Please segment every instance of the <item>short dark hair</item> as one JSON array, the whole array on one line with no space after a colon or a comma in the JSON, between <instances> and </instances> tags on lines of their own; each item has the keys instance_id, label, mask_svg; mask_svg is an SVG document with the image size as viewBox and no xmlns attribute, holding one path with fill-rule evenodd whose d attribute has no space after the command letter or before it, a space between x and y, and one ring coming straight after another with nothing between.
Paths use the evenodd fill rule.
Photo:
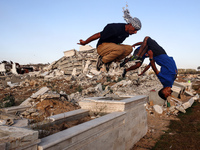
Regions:
<instances>
[{"instance_id":1,"label":"short dark hair","mask_svg":"<svg viewBox=\"0 0 200 150\"><path fill-rule=\"evenodd\" d=\"M163 91L164 88L160 89L162 90L159 90L158 94L162 99L167 100L167 99L164 94Z\"/></svg>"}]
</instances>

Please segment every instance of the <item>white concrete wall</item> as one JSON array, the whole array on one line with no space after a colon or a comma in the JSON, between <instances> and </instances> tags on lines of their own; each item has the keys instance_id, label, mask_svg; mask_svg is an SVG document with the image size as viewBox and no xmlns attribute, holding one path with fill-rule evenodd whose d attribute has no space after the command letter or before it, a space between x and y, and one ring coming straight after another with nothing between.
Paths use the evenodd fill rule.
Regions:
<instances>
[{"instance_id":1,"label":"white concrete wall","mask_svg":"<svg viewBox=\"0 0 200 150\"><path fill-rule=\"evenodd\" d=\"M41 143L39 145L39 150L52 150L59 149L72 150L76 149L87 150L130 150L136 142L138 142L147 132L147 115L146 110L144 106L147 100L147 96L137 96L133 97L120 101L104 101L104 107L101 99L99 102L97 99L90 100L86 100L82 102L81 106L87 106L92 109L95 102L97 107L98 106L107 108L100 111L108 112L109 108L114 111L106 115L65 130L41 139ZM118 112L114 112L118 109Z\"/></svg>"}]
</instances>

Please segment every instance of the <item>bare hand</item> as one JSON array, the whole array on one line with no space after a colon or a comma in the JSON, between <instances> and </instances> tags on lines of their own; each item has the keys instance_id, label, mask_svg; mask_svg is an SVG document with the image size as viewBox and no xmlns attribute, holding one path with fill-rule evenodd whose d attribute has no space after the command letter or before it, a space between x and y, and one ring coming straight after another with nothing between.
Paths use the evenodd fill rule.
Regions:
<instances>
[{"instance_id":1,"label":"bare hand","mask_svg":"<svg viewBox=\"0 0 200 150\"><path fill-rule=\"evenodd\" d=\"M76 44L82 45L86 45L86 42L81 39L82 40L78 40L81 42Z\"/></svg>"},{"instance_id":2,"label":"bare hand","mask_svg":"<svg viewBox=\"0 0 200 150\"><path fill-rule=\"evenodd\" d=\"M134 44L132 46L134 49L136 45Z\"/></svg>"}]
</instances>

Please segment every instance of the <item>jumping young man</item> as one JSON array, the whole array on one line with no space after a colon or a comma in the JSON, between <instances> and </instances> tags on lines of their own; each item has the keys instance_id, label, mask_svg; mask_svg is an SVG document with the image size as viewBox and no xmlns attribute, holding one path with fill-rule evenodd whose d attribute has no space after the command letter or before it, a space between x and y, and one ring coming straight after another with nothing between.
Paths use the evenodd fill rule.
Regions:
<instances>
[{"instance_id":1,"label":"jumping young man","mask_svg":"<svg viewBox=\"0 0 200 150\"><path fill-rule=\"evenodd\" d=\"M109 67L112 62L115 61L119 61L123 59L127 56L133 51L132 46L122 44L125 39L130 35L138 33L136 32L141 29L141 23L139 19L135 17L133 19L130 15L128 9L127 9L125 10L124 11L124 18L127 23L128 24L122 23L113 23L109 24L104 27L103 31L97 33L93 35L86 40L81 39L79 43L77 44L84 45L85 45L97 39L99 39L96 46L97 48L97 52L99 55L97 63L97 70L100 70L103 64L105 64L107 72L108 70L109 72Z\"/></svg>"}]
</instances>

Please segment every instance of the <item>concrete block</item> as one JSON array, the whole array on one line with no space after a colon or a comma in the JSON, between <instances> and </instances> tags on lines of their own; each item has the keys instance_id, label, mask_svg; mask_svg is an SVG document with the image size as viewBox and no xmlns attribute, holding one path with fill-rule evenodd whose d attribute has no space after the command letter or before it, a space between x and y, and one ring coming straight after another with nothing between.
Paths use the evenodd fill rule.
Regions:
<instances>
[{"instance_id":1,"label":"concrete block","mask_svg":"<svg viewBox=\"0 0 200 150\"><path fill-rule=\"evenodd\" d=\"M17 75L18 74L16 68L16 64L14 63L13 62L11 71L12 73Z\"/></svg>"},{"instance_id":2,"label":"concrete block","mask_svg":"<svg viewBox=\"0 0 200 150\"><path fill-rule=\"evenodd\" d=\"M0 129L0 135L1 135L0 139L0 143L6 143L6 149L30 149L34 147L38 148L37 147L37 144L41 141L39 140L38 139L38 133L37 131L29 130L24 128L10 127L5 126L1 126Z\"/></svg>"},{"instance_id":3,"label":"concrete block","mask_svg":"<svg viewBox=\"0 0 200 150\"><path fill-rule=\"evenodd\" d=\"M74 56L76 54L76 50L75 49L71 49L73 50L64 51L64 56L69 57Z\"/></svg>"},{"instance_id":4,"label":"concrete block","mask_svg":"<svg viewBox=\"0 0 200 150\"><path fill-rule=\"evenodd\" d=\"M109 100L104 97L87 98L79 103L82 106L89 109L91 111L98 109L104 112L110 112L110 114L105 115L95 119L78 125L57 133L41 139L41 143L39 145L39 150L43 150L43 149L47 150L60 149L72 150L76 149L89 150L100 150L105 149L114 150L118 149L128 150L132 148L134 144L142 138L147 132L148 127L147 124L147 113L143 103L146 103L147 97L145 96L136 96L134 97L126 97L116 100Z\"/></svg>"},{"instance_id":5,"label":"concrete block","mask_svg":"<svg viewBox=\"0 0 200 150\"><path fill-rule=\"evenodd\" d=\"M87 110L82 109L78 109L78 110L71 111L69 112L63 113L49 117L47 119L52 121L50 122L53 122L59 120L65 119L70 117L75 118L76 116L84 114L84 116L85 116L89 114L89 111Z\"/></svg>"},{"instance_id":6,"label":"concrete block","mask_svg":"<svg viewBox=\"0 0 200 150\"><path fill-rule=\"evenodd\" d=\"M79 51L89 51L95 49L93 47L89 45L84 45L86 46L81 46L79 47Z\"/></svg>"},{"instance_id":7,"label":"concrete block","mask_svg":"<svg viewBox=\"0 0 200 150\"><path fill-rule=\"evenodd\" d=\"M29 121L27 120L29 119L22 119L18 120L14 120L14 125L11 126L15 127L24 127L28 126Z\"/></svg>"},{"instance_id":8,"label":"concrete block","mask_svg":"<svg viewBox=\"0 0 200 150\"><path fill-rule=\"evenodd\" d=\"M29 106L25 106L21 105L23 106L20 105L18 106L14 106L0 109L1 111L6 113L11 114L13 113L25 111L27 109L31 107Z\"/></svg>"},{"instance_id":9,"label":"concrete block","mask_svg":"<svg viewBox=\"0 0 200 150\"><path fill-rule=\"evenodd\" d=\"M165 101L161 98L159 97L158 92L159 91L150 91L149 97L149 101L152 101L154 105L162 105L160 106L164 105Z\"/></svg>"},{"instance_id":10,"label":"concrete block","mask_svg":"<svg viewBox=\"0 0 200 150\"><path fill-rule=\"evenodd\" d=\"M124 122L125 112L114 112L114 113L106 115L101 117L84 123L65 130L41 139L41 143L38 145L39 150L48 149L65 149L69 150L78 149L88 150L93 149L101 150L102 148L107 149L113 149L113 147L116 143L120 148L121 146L115 142L114 144L113 142L120 136L118 136L118 132L122 129ZM106 143L102 144L102 142L103 141ZM105 142L106 137L107 141Z\"/></svg>"},{"instance_id":11,"label":"concrete block","mask_svg":"<svg viewBox=\"0 0 200 150\"><path fill-rule=\"evenodd\" d=\"M23 105L27 106L31 106L30 100L31 102L32 98L36 98L40 95L42 95L48 91L50 89L46 87L42 87L40 90L35 93L34 93L30 96L31 97L25 100L25 101L20 104L20 106L25 106Z\"/></svg>"},{"instance_id":12,"label":"concrete block","mask_svg":"<svg viewBox=\"0 0 200 150\"><path fill-rule=\"evenodd\" d=\"M181 88L181 94L183 94L186 88L187 87L183 84L179 82L174 81L173 86L176 86Z\"/></svg>"},{"instance_id":13,"label":"concrete block","mask_svg":"<svg viewBox=\"0 0 200 150\"><path fill-rule=\"evenodd\" d=\"M182 91L182 88L174 85L172 87L172 92L173 90L172 95L178 98L180 98L180 95Z\"/></svg>"},{"instance_id":14,"label":"concrete block","mask_svg":"<svg viewBox=\"0 0 200 150\"><path fill-rule=\"evenodd\" d=\"M184 94L188 96L193 96L195 95L191 92L187 91L186 90Z\"/></svg>"},{"instance_id":15,"label":"concrete block","mask_svg":"<svg viewBox=\"0 0 200 150\"><path fill-rule=\"evenodd\" d=\"M163 112L163 108L159 105L154 105L153 107L155 111L159 114L162 114Z\"/></svg>"},{"instance_id":16,"label":"concrete block","mask_svg":"<svg viewBox=\"0 0 200 150\"><path fill-rule=\"evenodd\" d=\"M194 98L190 98L192 99L189 99L189 101L182 104L182 105L184 108L185 109L189 108L190 107L191 107L194 102Z\"/></svg>"}]
</instances>

